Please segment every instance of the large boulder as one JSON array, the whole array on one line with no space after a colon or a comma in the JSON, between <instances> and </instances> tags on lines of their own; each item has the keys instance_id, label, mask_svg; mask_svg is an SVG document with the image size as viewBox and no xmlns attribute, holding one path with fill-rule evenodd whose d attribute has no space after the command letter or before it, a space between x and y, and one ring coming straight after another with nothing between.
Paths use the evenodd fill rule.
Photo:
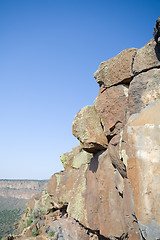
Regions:
<instances>
[{"instance_id":1,"label":"large boulder","mask_svg":"<svg viewBox=\"0 0 160 240\"><path fill-rule=\"evenodd\" d=\"M145 46L138 50L136 56L135 55L133 66L133 70L134 74L137 74L148 70L153 68L160 67L160 47L156 42L154 39L151 39Z\"/></svg>"},{"instance_id":2,"label":"large boulder","mask_svg":"<svg viewBox=\"0 0 160 240\"><path fill-rule=\"evenodd\" d=\"M101 63L98 70L94 73L94 76L97 82L100 86L102 85L105 87L109 87L115 85L119 83L129 83L132 79L133 75L132 70L132 65L134 57L137 51L137 49L133 48L129 49L127 49L118 54L117 56Z\"/></svg>"},{"instance_id":3,"label":"large boulder","mask_svg":"<svg viewBox=\"0 0 160 240\"><path fill-rule=\"evenodd\" d=\"M134 77L129 87L129 108L129 114L131 115L137 113L138 113L144 108L151 103L152 103L156 100L160 99L160 69L153 69L146 72L140 74Z\"/></svg>"},{"instance_id":4,"label":"large boulder","mask_svg":"<svg viewBox=\"0 0 160 240\"><path fill-rule=\"evenodd\" d=\"M97 113L94 106L87 106L85 107L79 111L75 117L72 127L72 132L73 134L80 142L81 147L88 152L93 153L95 153L101 150L103 150L107 148L108 142L103 130L102 127L100 118Z\"/></svg>"},{"instance_id":5,"label":"large boulder","mask_svg":"<svg viewBox=\"0 0 160 240\"><path fill-rule=\"evenodd\" d=\"M128 86L126 85L116 85L118 86L113 86L109 88L105 89L101 87L99 91L99 93L95 101L95 107L97 112L101 119L101 120L104 130L105 133L108 138L109 139L116 134L118 134L124 125L126 121L126 115L128 100Z\"/></svg>"},{"instance_id":6,"label":"large boulder","mask_svg":"<svg viewBox=\"0 0 160 240\"><path fill-rule=\"evenodd\" d=\"M160 199L159 197L160 189L160 127L160 101L155 102L144 109L141 113L137 114L131 116L125 129L124 133L127 137L125 142L126 142L124 150L127 156L127 175L130 182L133 194L134 206L134 211L138 221L140 230L143 237L148 240L152 240L159 239L160 235Z\"/></svg>"}]
</instances>

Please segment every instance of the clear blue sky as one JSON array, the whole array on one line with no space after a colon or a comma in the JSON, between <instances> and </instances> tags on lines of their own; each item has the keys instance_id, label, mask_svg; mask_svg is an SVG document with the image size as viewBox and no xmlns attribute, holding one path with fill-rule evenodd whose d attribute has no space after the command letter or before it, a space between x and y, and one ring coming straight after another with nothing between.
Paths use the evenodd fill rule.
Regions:
<instances>
[{"instance_id":1,"label":"clear blue sky","mask_svg":"<svg viewBox=\"0 0 160 240\"><path fill-rule=\"evenodd\" d=\"M72 122L76 113L83 107L87 105L92 105L98 93L99 88L93 75L101 62L115 56L124 49L134 47L139 48L146 44L152 37L153 29L156 20L160 15L160 0L142 1L138 0L131 1L83 0L0 0L0 164L0 178L48 179L54 173L63 169L59 157L60 154L71 150L74 146L78 145L78 141L72 136Z\"/></svg>"}]
</instances>

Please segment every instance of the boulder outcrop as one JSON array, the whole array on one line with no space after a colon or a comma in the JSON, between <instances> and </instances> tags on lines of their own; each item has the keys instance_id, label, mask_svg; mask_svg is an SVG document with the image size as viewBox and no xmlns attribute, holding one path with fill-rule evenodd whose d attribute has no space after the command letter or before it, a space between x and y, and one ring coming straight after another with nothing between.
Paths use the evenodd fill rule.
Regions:
<instances>
[{"instance_id":1,"label":"boulder outcrop","mask_svg":"<svg viewBox=\"0 0 160 240\"><path fill-rule=\"evenodd\" d=\"M132 80L133 74L132 70L133 60L135 55L137 51L137 49L133 48L131 49L127 49L118 54L117 56L101 63L98 70L94 73L94 76L98 84L101 86L107 87L107 88L120 83L128 83Z\"/></svg>"},{"instance_id":2,"label":"boulder outcrop","mask_svg":"<svg viewBox=\"0 0 160 240\"><path fill-rule=\"evenodd\" d=\"M101 125L101 120L97 113L95 109L95 106L86 106L77 113L73 122L72 128L72 132L75 137L79 140L82 147L82 148L91 153L95 153L101 150L103 150L107 148L108 142Z\"/></svg>"},{"instance_id":3,"label":"boulder outcrop","mask_svg":"<svg viewBox=\"0 0 160 240\"><path fill-rule=\"evenodd\" d=\"M100 86L99 94L95 101L95 106L88 106L79 111L74 120L72 130L74 135L80 142L80 146L76 147L70 152L64 154L60 157L64 167L64 170L53 175L49 181L47 186L46 193L33 201L29 202L29 210L24 218L28 221L34 216L37 221L32 220L27 231L37 233L36 239L44 239L49 236L52 239L63 240L78 240L82 239L87 240L93 239L120 240L160 240L160 127L160 61L159 56L160 52L154 39L153 39L140 50L134 49L128 49L122 52L114 58L102 63L97 71L94 75ZM27 239L25 232L20 239ZM37 209L40 209L41 215L36 214Z\"/></svg>"},{"instance_id":4,"label":"boulder outcrop","mask_svg":"<svg viewBox=\"0 0 160 240\"><path fill-rule=\"evenodd\" d=\"M101 122L103 126L104 130L104 132L109 139L113 136L119 133L126 121L126 115L128 103L128 86L126 85L116 85L118 86L113 86L109 88L105 89L101 87L99 91L99 93L95 101L95 107L97 112L101 119Z\"/></svg>"},{"instance_id":5,"label":"boulder outcrop","mask_svg":"<svg viewBox=\"0 0 160 240\"><path fill-rule=\"evenodd\" d=\"M129 90L129 95L128 99L129 103L129 115L131 115L137 113L138 113L145 108L145 107L159 99L160 99L160 79L159 81L160 73L160 69L155 68L142 73L134 77L134 78L130 85Z\"/></svg>"},{"instance_id":6,"label":"boulder outcrop","mask_svg":"<svg viewBox=\"0 0 160 240\"><path fill-rule=\"evenodd\" d=\"M154 39L151 39L145 46L138 50L135 56L133 64L133 73L136 74L158 67L160 67L160 46L158 45L157 44Z\"/></svg>"}]
</instances>

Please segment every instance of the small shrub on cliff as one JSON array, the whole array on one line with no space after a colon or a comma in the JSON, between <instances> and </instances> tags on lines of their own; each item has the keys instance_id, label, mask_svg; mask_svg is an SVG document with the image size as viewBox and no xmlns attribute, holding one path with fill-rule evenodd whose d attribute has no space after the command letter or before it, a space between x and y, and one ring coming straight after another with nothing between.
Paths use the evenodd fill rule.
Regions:
<instances>
[{"instance_id":1,"label":"small shrub on cliff","mask_svg":"<svg viewBox=\"0 0 160 240\"><path fill-rule=\"evenodd\" d=\"M32 236L35 237L39 234L39 233L36 227L32 229Z\"/></svg>"},{"instance_id":2,"label":"small shrub on cliff","mask_svg":"<svg viewBox=\"0 0 160 240\"><path fill-rule=\"evenodd\" d=\"M51 230L51 231L48 232L48 234L50 237L54 237L55 233L55 232Z\"/></svg>"},{"instance_id":3,"label":"small shrub on cliff","mask_svg":"<svg viewBox=\"0 0 160 240\"><path fill-rule=\"evenodd\" d=\"M29 227L33 221L34 225L35 223L36 225L37 221L34 215L33 214L31 215L30 216L27 223L27 227Z\"/></svg>"}]
</instances>

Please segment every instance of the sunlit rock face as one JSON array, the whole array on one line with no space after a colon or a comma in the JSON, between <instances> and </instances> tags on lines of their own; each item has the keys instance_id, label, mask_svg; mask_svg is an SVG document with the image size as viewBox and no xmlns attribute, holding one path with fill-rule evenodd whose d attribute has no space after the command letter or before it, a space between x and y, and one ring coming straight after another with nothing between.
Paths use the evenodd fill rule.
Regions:
<instances>
[{"instance_id":1,"label":"sunlit rock face","mask_svg":"<svg viewBox=\"0 0 160 240\"><path fill-rule=\"evenodd\" d=\"M101 150L103 150L107 148L108 142L101 125L101 120L97 113L95 109L95 106L86 106L77 113L77 115L76 115L72 125L72 132L75 137L79 140L82 148L88 152L93 153L95 153Z\"/></svg>"},{"instance_id":2,"label":"sunlit rock face","mask_svg":"<svg viewBox=\"0 0 160 240\"><path fill-rule=\"evenodd\" d=\"M151 69L160 67L160 47L156 42L154 39L151 39L145 46L138 50L136 55L135 56L133 63L133 71L134 75L136 75L142 72L143 72L147 71Z\"/></svg>"},{"instance_id":3,"label":"sunlit rock face","mask_svg":"<svg viewBox=\"0 0 160 240\"><path fill-rule=\"evenodd\" d=\"M129 114L131 115L137 113L138 113L145 108L145 107L159 99L160 99L160 69L154 68L156 69L149 70L140 74L135 77L134 78L130 85L129 90L129 99L128 97L129 105Z\"/></svg>"},{"instance_id":4,"label":"sunlit rock face","mask_svg":"<svg viewBox=\"0 0 160 240\"><path fill-rule=\"evenodd\" d=\"M98 70L94 73L94 76L97 82L101 86L108 87L106 88L122 83L128 83L132 80L133 76L132 67L134 57L137 51L137 49L133 48L129 49L127 49L123 51L115 57L101 63Z\"/></svg>"},{"instance_id":5,"label":"sunlit rock face","mask_svg":"<svg viewBox=\"0 0 160 240\"><path fill-rule=\"evenodd\" d=\"M120 84L122 85L113 86L105 89L101 87L99 91L99 93L95 101L95 108L97 112L101 119L101 120L106 136L110 138L116 134L118 134L124 125L126 121L126 115L128 100L128 85L124 85Z\"/></svg>"},{"instance_id":6,"label":"sunlit rock face","mask_svg":"<svg viewBox=\"0 0 160 240\"><path fill-rule=\"evenodd\" d=\"M127 156L127 175L130 181L131 187L133 194L134 204L134 208L135 214L138 220L140 230L145 239L157 239L160 235L160 173L160 101L157 101L147 107L140 113L134 115L129 119L128 124L126 128L127 138L126 148Z\"/></svg>"}]
</instances>

